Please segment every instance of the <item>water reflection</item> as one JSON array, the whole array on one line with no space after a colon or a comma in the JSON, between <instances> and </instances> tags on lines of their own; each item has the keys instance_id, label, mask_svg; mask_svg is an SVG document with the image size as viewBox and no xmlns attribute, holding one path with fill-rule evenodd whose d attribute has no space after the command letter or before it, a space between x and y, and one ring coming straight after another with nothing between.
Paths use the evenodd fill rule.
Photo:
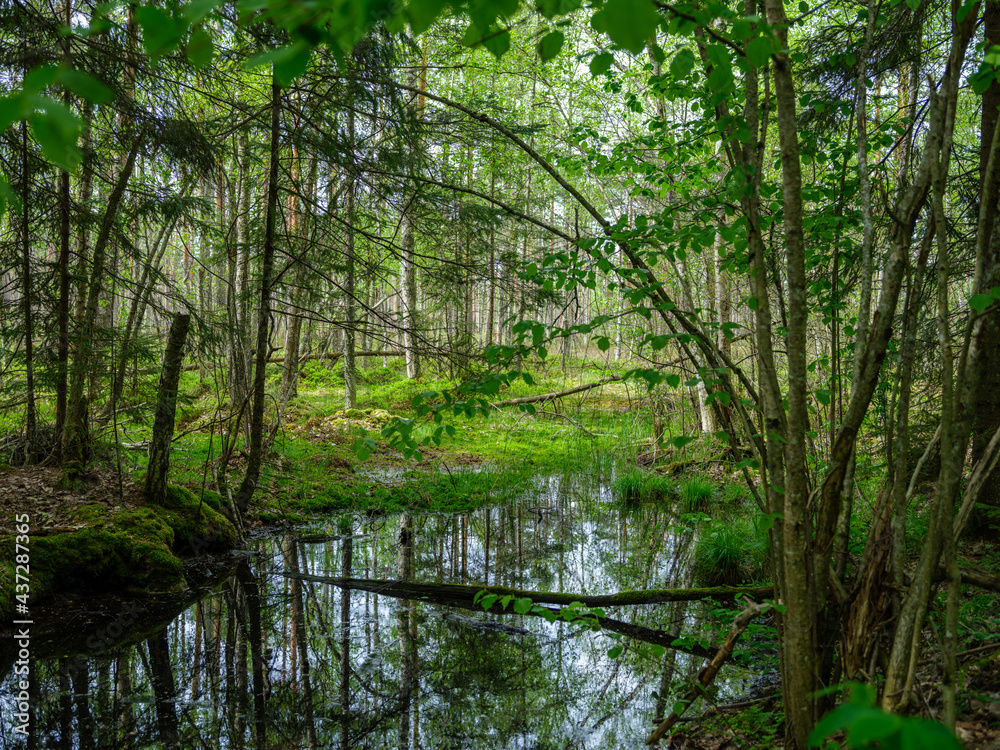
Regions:
<instances>
[{"instance_id":1,"label":"water reflection","mask_svg":"<svg viewBox=\"0 0 1000 750\"><path fill-rule=\"evenodd\" d=\"M492 584L539 590L600 593L687 585L689 534L675 534L670 509L660 506L622 507L613 503L602 478L548 477L518 502L455 516L340 517L321 527L254 541L252 555L239 558L196 600L135 604L111 599L101 610L52 606L37 618L49 635L35 641L31 692L36 701L35 726L28 744L16 732L13 718L17 684L11 667L0 688L0 747L101 748L550 748L640 746L678 681L701 661L669 649L660 660L641 652L638 642L536 617L502 615L336 587L295 577L302 574L434 583ZM703 629L704 605L667 604L607 611L622 627L662 642ZM608 658L609 648L626 645L621 658Z\"/></svg>"}]
</instances>

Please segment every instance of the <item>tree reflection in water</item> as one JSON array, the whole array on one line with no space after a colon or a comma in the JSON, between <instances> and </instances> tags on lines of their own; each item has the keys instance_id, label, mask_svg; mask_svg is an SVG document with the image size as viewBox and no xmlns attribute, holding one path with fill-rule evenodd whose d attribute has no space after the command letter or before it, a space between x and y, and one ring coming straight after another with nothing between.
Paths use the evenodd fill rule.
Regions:
<instances>
[{"instance_id":1,"label":"tree reflection in water","mask_svg":"<svg viewBox=\"0 0 1000 750\"><path fill-rule=\"evenodd\" d=\"M615 642L576 624L450 608L424 599L392 599L371 591L352 591L294 577L301 574L409 581L506 585L544 591L607 593L628 589L688 586L690 534L677 536L670 529L677 520L669 506L647 505L627 509L613 503L603 482L553 476L520 502L454 516L341 517L320 528L255 541L253 552L206 584L194 600L150 603L124 627L112 628L130 604L110 597L96 604L54 604L38 617L33 687L37 692L35 747L90 749L139 747L188 748L466 748L603 747L639 743L676 692L676 683L701 660L670 650L659 660L628 646L617 660L606 655ZM661 643L679 635L708 629L706 605L676 603L625 608L607 613L627 625L653 629ZM0 688L0 748L21 746L10 708L17 693L12 659L5 651L6 676Z\"/></svg>"}]
</instances>

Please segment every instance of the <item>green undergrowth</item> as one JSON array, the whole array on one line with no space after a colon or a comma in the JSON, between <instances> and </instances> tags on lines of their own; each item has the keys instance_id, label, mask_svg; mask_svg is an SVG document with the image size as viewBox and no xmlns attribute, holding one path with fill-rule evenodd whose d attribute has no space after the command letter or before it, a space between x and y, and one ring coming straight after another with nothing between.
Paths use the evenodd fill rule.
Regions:
<instances>
[{"instance_id":1,"label":"green undergrowth","mask_svg":"<svg viewBox=\"0 0 1000 750\"><path fill-rule=\"evenodd\" d=\"M29 538L29 589L32 602L62 591L96 591L113 590L145 595L180 593L187 588L179 555L233 548L238 540L235 528L219 511L221 497L208 492L202 501L186 488L171 486L164 506L146 505L115 511L103 504L94 503L81 506L73 511L72 520L80 529ZM15 536L0 536L0 616L8 616L12 612L16 573Z\"/></svg>"},{"instance_id":2,"label":"green undergrowth","mask_svg":"<svg viewBox=\"0 0 1000 750\"><path fill-rule=\"evenodd\" d=\"M261 480L252 511L264 522L293 521L341 511L462 510L512 497L526 488L534 476L589 470L598 462L632 463L649 449L653 426L645 386L616 383L559 400L533 404L534 413L516 408L491 409L488 416L447 416L443 424L415 414L410 405L414 396L454 388L456 382L430 376L415 381L405 378L402 358L373 358L359 368L358 410L343 409L343 364L306 363L298 384L298 396L290 401L272 450L265 456ZM216 410L217 395L199 382L195 373L185 373L183 407L186 433L173 443L171 479L186 485L213 488L222 446L217 430L213 438L208 425ZM489 397L494 401L559 391L607 376L607 371L587 363L571 361L567 374L557 367L532 370L533 384L518 380ZM414 421L411 435L420 446L417 454L408 458L384 431L396 416ZM644 492L665 497L671 489L671 479L652 473ZM228 472L229 489L234 489L245 468L245 453L237 451ZM138 452L128 454L136 476L144 470L145 456ZM354 448L365 439L367 460L359 460ZM269 368L269 383L278 384L280 368ZM685 453L699 451L698 441L684 448ZM144 439L141 432L130 432L130 440ZM441 398L425 396L431 404Z\"/></svg>"},{"instance_id":3,"label":"green undergrowth","mask_svg":"<svg viewBox=\"0 0 1000 750\"><path fill-rule=\"evenodd\" d=\"M671 479L660 474L639 468L633 468L618 475L611 485L612 492L617 499L626 503L657 501L665 500L676 494L676 487Z\"/></svg>"},{"instance_id":4,"label":"green undergrowth","mask_svg":"<svg viewBox=\"0 0 1000 750\"><path fill-rule=\"evenodd\" d=\"M693 554L695 579L700 583L711 586L730 585L740 585L765 579L768 559L768 536L765 524L756 516L738 512L711 520L700 529L696 537Z\"/></svg>"}]
</instances>

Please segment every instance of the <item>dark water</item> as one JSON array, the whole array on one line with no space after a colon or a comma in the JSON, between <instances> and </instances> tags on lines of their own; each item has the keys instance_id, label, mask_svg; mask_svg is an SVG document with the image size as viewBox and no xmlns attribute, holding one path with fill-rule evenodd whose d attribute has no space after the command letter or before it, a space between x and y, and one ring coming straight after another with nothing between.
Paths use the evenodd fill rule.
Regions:
<instances>
[{"instance_id":1,"label":"dark water","mask_svg":"<svg viewBox=\"0 0 1000 750\"><path fill-rule=\"evenodd\" d=\"M702 660L669 650L659 657L640 641L591 630L583 625L405 599L290 577L299 574L438 583L493 584L536 590L598 593L688 585L690 533L678 528L669 508L650 505L626 509L612 500L604 477L548 477L515 503L452 516L335 517L322 524L253 540L251 549L219 565L202 562L189 570L196 589L184 600L70 599L33 611L31 698L35 707L31 746L58 748L551 748L641 747L657 716L680 693L684 679ZM707 604L609 608L607 616L650 629L661 642L680 633L718 643ZM16 731L19 682L9 652L0 692L0 749L30 744ZM746 673L731 670L718 699L733 698L745 688ZM622 656L609 658L609 649L625 646Z\"/></svg>"}]
</instances>

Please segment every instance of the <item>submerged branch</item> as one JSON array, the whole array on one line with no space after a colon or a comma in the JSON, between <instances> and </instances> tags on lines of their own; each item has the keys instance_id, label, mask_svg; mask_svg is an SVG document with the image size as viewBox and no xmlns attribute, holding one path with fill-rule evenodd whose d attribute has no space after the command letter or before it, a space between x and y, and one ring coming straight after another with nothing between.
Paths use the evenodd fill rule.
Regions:
<instances>
[{"instance_id":1,"label":"submerged branch","mask_svg":"<svg viewBox=\"0 0 1000 750\"><path fill-rule=\"evenodd\" d=\"M736 617L725 641L715 654L710 663L699 672L697 682L693 683L688 693L680 703L682 707L680 711L673 711L645 741L647 745L655 745L680 718L682 713L712 684L718 672L731 655L740 636L752 620L765 612L770 604L751 603Z\"/></svg>"},{"instance_id":2,"label":"submerged branch","mask_svg":"<svg viewBox=\"0 0 1000 750\"><path fill-rule=\"evenodd\" d=\"M745 596L754 599L761 599L773 596L772 586L756 587L734 587L728 586L630 591L625 591L607 595L588 595L572 593L531 591L498 586L447 584L427 584L387 579L363 579L282 573L284 576L395 597L440 601L446 599L456 602L467 602L471 604L479 592L530 599L535 604L550 604L567 606L577 602L588 607L623 606L709 599L725 599Z\"/></svg>"},{"instance_id":3,"label":"submerged branch","mask_svg":"<svg viewBox=\"0 0 1000 750\"><path fill-rule=\"evenodd\" d=\"M402 581L341 578L282 572L278 573L285 577L333 585L349 589L356 589L400 599L418 600L434 604L478 611L485 610L473 598L484 590L499 595L531 598L534 603L565 604L612 599L619 595L589 597L547 592L536 592L500 587L487 587L446 584L420 584ZM622 634L643 642L658 645L701 658L710 658L718 651L715 647L680 641L680 634L651 628L598 615L595 619L602 629ZM617 601L613 604L637 604L668 601L689 601L705 598L705 595L696 596L689 592L717 592L724 589L749 595L762 591L770 594L771 589L741 589L726 587L718 587L713 589L682 589L653 592L622 592L627 595L662 594L678 594L685 592L681 599L667 599L661 598L648 601ZM504 609L498 602L485 611L496 614L516 614L510 609ZM526 612L530 616L540 616L539 612ZM587 606L603 606L598 603Z\"/></svg>"}]
</instances>

